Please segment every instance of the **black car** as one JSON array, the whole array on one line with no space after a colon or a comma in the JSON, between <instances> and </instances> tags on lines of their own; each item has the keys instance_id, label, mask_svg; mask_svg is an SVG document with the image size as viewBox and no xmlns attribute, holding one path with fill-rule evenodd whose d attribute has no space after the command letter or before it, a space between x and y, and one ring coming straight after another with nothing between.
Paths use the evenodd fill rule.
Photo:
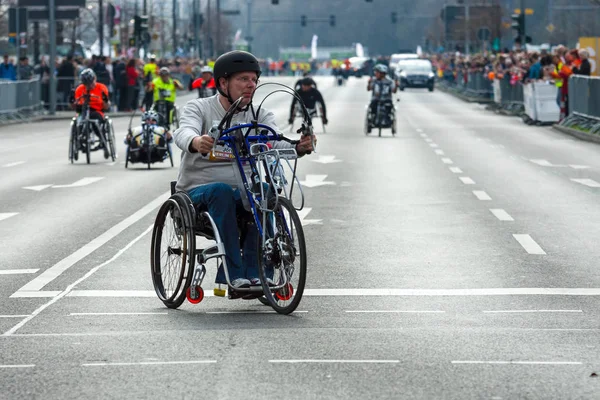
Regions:
<instances>
[{"instance_id":1,"label":"black car","mask_svg":"<svg viewBox=\"0 0 600 400\"><path fill-rule=\"evenodd\" d=\"M400 90L402 91L406 88L428 88L430 92L434 90L434 84L435 76L431 62L427 60L418 59L420 60L404 60L399 62L396 68L396 78L397 78Z\"/></svg>"}]
</instances>

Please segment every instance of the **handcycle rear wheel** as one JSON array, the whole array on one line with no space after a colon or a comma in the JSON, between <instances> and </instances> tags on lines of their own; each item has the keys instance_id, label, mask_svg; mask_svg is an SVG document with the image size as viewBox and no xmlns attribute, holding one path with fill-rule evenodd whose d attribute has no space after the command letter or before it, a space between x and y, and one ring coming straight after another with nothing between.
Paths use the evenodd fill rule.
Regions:
<instances>
[{"instance_id":1,"label":"handcycle rear wheel","mask_svg":"<svg viewBox=\"0 0 600 400\"><path fill-rule=\"evenodd\" d=\"M71 163L74 163L78 158L78 151L79 153L78 146L77 129L76 122L72 120L71 124L71 128L69 144L69 159Z\"/></svg>"},{"instance_id":2,"label":"handcycle rear wheel","mask_svg":"<svg viewBox=\"0 0 600 400\"><path fill-rule=\"evenodd\" d=\"M195 236L192 223L192 216L184 198L180 193L176 193L167 200L161 207L156 218L153 230L151 249L151 270L154 287L158 297L168 308L178 308L186 298L186 292L191 282L192 275L195 262Z\"/></svg>"},{"instance_id":3,"label":"handcycle rear wheel","mask_svg":"<svg viewBox=\"0 0 600 400\"><path fill-rule=\"evenodd\" d=\"M270 213L268 226L263 228L267 230L267 242L259 246L259 273L262 284L265 299L275 311L281 314L290 314L296 309L301 300L305 285L307 264L305 239L300 219L292 203L285 198L279 198L277 208ZM267 279L271 279L275 286L283 286L277 290L272 289ZM269 247L275 247L274 251L270 251ZM271 256L271 260L267 262L267 256Z\"/></svg>"}]
</instances>

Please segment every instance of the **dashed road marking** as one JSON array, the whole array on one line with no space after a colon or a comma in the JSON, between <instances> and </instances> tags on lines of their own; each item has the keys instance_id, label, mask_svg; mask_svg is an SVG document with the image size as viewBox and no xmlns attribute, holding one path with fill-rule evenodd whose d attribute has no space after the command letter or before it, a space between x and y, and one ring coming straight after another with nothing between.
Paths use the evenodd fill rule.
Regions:
<instances>
[{"instance_id":1,"label":"dashed road marking","mask_svg":"<svg viewBox=\"0 0 600 400\"><path fill-rule=\"evenodd\" d=\"M71 184L63 185L55 185L51 187L53 188L69 188L86 186L104 179L104 177L85 177Z\"/></svg>"},{"instance_id":2,"label":"dashed road marking","mask_svg":"<svg viewBox=\"0 0 600 400\"><path fill-rule=\"evenodd\" d=\"M483 313L583 313L583 310L485 310L487 311L483 311Z\"/></svg>"},{"instance_id":3,"label":"dashed road marking","mask_svg":"<svg viewBox=\"0 0 600 400\"><path fill-rule=\"evenodd\" d=\"M453 164L453 161L449 158L443 158L441 159L443 163L448 164Z\"/></svg>"},{"instance_id":4,"label":"dashed road marking","mask_svg":"<svg viewBox=\"0 0 600 400\"><path fill-rule=\"evenodd\" d=\"M168 312L83 312L77 313L70 313L69 316L126 316L147 315L168 315Z\"/></svg>"},{"instance_id":5,"label":"dashed road marking","mask_svg":"<svg viewBox=\"0 0 600 400\"><path fill-rule=\"evenodd\" d=\"M420 314L418 313L428 314L445 313L445 311L439 310L345 310L346 313L366 313L364 314L373 313L397 313Z\"/></svg>"},{"instance_id":6,"label":"dashed road marking","mask_svg":"<svg viewBox=\"0 0 600 400\"><path fill-rule=\"evenodd\" d=\"M435 143L430 143L429 146L433 148L437 148L439 146Z\"/></svg>"},{"instance_id":7,"label":"dashed road marking","mask_svg":"<svg viewBox=\"0 0 600 400\"><path fill-rule=\"evenodd\" d=\"M514 221L514 220L505 210L501 209L490 209L491 212L501 221Z\"/></svg>"},{"instance_id":8,"label":"dashed road marking","mask_svg":"<svg viewBox=\"0 0 600 400\"><path fill-rule=\"evenodd\" d=\"M24 161L19 161L15 162L2 165L3 168L8 168L24 164L26 162Z\"/></svg>"},{"instance_id":9,"label":"dashed road marking","mask_svg":"<svg viewBox=\"0 0 600 400\"><path fill-rule=\"evenodd\" d=\"M572 177L571 181L584 185L589 187L596 188L600 187L600 183L599 183L592 179L573 179Z\"/></svg>"},{"instance_id":10,"label":"dashed road marking","mask_svg":"<svg viewBox=\"0 0 600 400\"><path fill-rule=\"evenodd\" d=\"M476 182L469 177L459 177L459 178L464 184L469 185L474 185L475 183Z\"/></svg>"},{"instance_id":11,"label":"dashed road marking","mask_svg":"<svg viewBox=\"0 0 600 400\"><path fill-rule=\"evenodd\" d=\"M435 152L437 155L443 155L445 154L443 150L439 149L436 149Z\"/></svg>"},{"instance_id":12,"label":"dashed road marking","mask_svg":"<svg viewBox=\"0 0 600 400\"><path fill-rule=\"evenodd\" d=\"M492 200L490 196L484 191L475 190L473 193L478 199L484 201L488 201Z\"/></svg>"},{"instance_id":13,"label":"dashed road marking","mask_svg":"<svg viewBox=\"0 0 600 400\"><path fill-rule=\"evenodd\" d=\"M201 364L213 364L218 362L215 360L193 360L189 361L154 361L132 362L116 362L112 363L108 362L104 363L84 363L80 366L87 367L99 367L122 366L139 366L162 365L178 365Z\"/></svg>"},{"instance_id":14,"label":"dashed road marking","mask_svg":"<svg viewBox=\"0 0 600 400\"><path fill-rule=\"evenodd\" d=\"M450 171L456 174L458 173L462 173L464 172L460 169L462 168L456 167L449 167Z\"/></svg>"},{"instance_id":15,"label":"dashed road marking","mask_svg":"<svg viewBox=\"0 0 600 400\"><path fill-rule=\"evenodd\" d=\"M0 369L4 368L8 369L9 368L31 368L35 367L35 364L25 364L23 365L0 365Z\"/></svg>"},{"instance_id":16,"label":"dashed road marking","mask_svg":"<svg viewBox=\"0 0 600 400\"><path fill-rule=\"evenodd\" d=\"M513 236L529 254L540 255L545 255L546 253L529 234L513 234Z\"/></svg>"},{"instance_id":17,"label":"dashed road marking","mask_svg":"<svg viewBox=\"0 0 600 400\"><path fill-rule=\"evenodd\" d=\"M313 359L297 360L291 359L289 360L269 360L269 363L291 363L295 364L310 363L389 363L399 363L399 360L349 360L337 359L339 360L331 359Z\"/></svg>"},{"instance_id":18,"label":"dashed road marking","mask_svg":"<svg viewBox=\"0 0 600 400\"><path fill-rule=\"evenodd\" d=\"M502 364L509 365L507 364L518 365L582 365L582 362L554 361L478 361L474 360L472 361L451 361L452 364Z\"/></svg>"},{"instance_id":19,"label":"dashed road marking","mask_svg":"<svg viewBox=\"0 0 600 400\"><path fill-rule=\"evenodd\" d=\"M21 269L1 270L0 268L0 275L19 274L31 274L35 273L40 269Z\"/></svg>"}]
</instances>

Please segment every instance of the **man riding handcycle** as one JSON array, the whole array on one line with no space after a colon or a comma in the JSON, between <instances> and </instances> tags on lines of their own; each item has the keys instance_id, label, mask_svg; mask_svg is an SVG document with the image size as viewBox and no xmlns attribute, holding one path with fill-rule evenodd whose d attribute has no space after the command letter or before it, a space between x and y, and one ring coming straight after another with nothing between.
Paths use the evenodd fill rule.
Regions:
<instances>
[{"instance_id":1,"label":"man riding handcycle","mask_svg":"<svg viewBox=\"0 0 600 400\"><path fill-rule=\"evenodd\" d=\"M133 116L130 121L130 125L126 136L124 142L127 146L126 151L126 155L125 168L127 168L129 163L146 163L149 170L154 162L162 162L169 158L173 167L173 157L170 142L173 140L168 140L165 128L158 125L159 115L152 110L142 113L140 126L131 129L131 123Z\"/></svg>"},{"instance_id":2,"label":"man riding handcycle","mask_svg":"<svg viewBox=\"0 0 600 400\"><path fill-rule=\"evenodd\" d=\"M180 128L174 132L175 143L183 152L180 170L171 198L160 208L155 224L152 242L152 274L157 295L167 307L176 308L187 298L191 302L200 302L203 296L201 284L206 272L204 265L209 258L220 259L215 282L228 288L230 298L254 299L262 296L279 313L290 313L298 306L304 288L306 268L305 244L300 219L290 199L293 186L289 189L278 185L273 173L281 162L311 153L316 143L306 108L301 140L295 141L285 138L276 126L274 115L260 106L255 109L252 102L261 72L259 63L252 53L233 51L218 57L214 69L218 96L189 101L184 108ZM216 240L217 245L203 250L194 248L196 234ZM222 297L225 293L220 288L214 292ZM298 179L292 176L291 184L297 183L300 191ZM270 168L271 160L276 160L276 168Z\"/></svg>"},{"instance_id":3,"label":"man riding handcycle","mask_svg":"<svg viewBox=\"0 0 600 400\"><path fill-rule=\"evenodd\" d=\"M179 117L177 107L175 106L176 94L177 89L183 90L183 86L179 81L170 77L170 72L168 68L162 67L159 71L159 76L152 81L152 85L154 94L154 103L151 109L159 114L159 124L165 127L168 139L171 139L171 124L175 124L177 128L179 125Z\"/></svg>"},{"instance_id":4,"label":"man riding handcycle","mask_svg":"<svg viewBox=\"0 0 600 400\"><path fill-rule=\"evenodd\" d=\"M373 128L378 129L380 137L382 128L391 128L392 135L396 133L396 125L395 108L393 101L392 94L397 92L397 87L394 81L386 76L388 72L388 67L379 63L374 69L375 73L375 79L370 78L368 82L367 91L372 91L372 98L367 110L367 114L365 120L365 134L369 134Z\"/></svg>"},{"instance_id":5,"label":"man riding handcycle","mask_svg":"<svg viewBox=\"0 0 600 400\"><path fill-rule=\"evenodd\" d=\"M321 119L324 134L325 132L325 126L328 122L326 114L326 109L325 102L320 91L316 88L316 84L312 78L308 77L305 77L299 81L300 90L296 91L300 100L294 96L290 110L290 115L288 121L290 125L290 131L293 130L294 119L297 117L302 117L302 109L298 101L302 101L312 118L317 118Z\"/></svg>"},{"instance_id":6,"label":"man riding handcycle","mask_svg":"<svg viewBox=\"0 0 600 400\"><path fill-rule=\"evenodd\" d=\"M88 68L83 70L80 76L81 84L72 92L71 103L78 115L72 119L69 152L69 157L72 162L78 159L79 151L85 152L87 163L90 163L90 152L104 149L104 159L112 158L115 162L116 154L114 136L114 130L112 126L112 121L103 114L110 109L110 105L108 88L104 84L96 82L96 75L92 69Z\"/></svg>"}]
</instances>

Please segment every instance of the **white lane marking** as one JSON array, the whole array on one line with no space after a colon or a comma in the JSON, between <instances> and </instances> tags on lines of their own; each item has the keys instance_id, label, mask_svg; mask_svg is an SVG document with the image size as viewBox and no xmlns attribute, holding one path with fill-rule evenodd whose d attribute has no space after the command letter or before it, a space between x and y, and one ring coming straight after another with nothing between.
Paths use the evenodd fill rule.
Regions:
<instances>
[{"instance_id":1,"label":"white lane marking","mask_svg":"<svg viewBox=\"0 0 600 400\"><path fill-rule=\"evenodd\" d=\"M25 291L19 290L9 297L12 298L37 298L50 297L54 297L60 294L62 292L60 291Z\"/></svg>"},{"instance_id":2,"label":"white lane marking","mask_svg":"<svg viewBox=\"0 0 600 400\"><path fill-rule=\"evenodd\" d=\"M487 201L491 200L491 197L484 191L480 191L475 190L473 193L478 199L483 201Z\"/></svg>"},{"instance_id":3,"label":"white lane marking","mask_svg":"<svg viewBox=\"0 0 600 400\"><path fill-rule=\"evenodd\" d=\"M345 310L346 313L423 313L427 314L432 313L445 313L445 311L437 310Z\"/></svg>"},{"instance_id":4,"label":"white lane marking","mask_svg":"<svg viewBox=\"0 0 600 400\"><path fill-rule=\"evenodd\" d=\"M18 215L18 213L0 213L0 221L3 220L10 218L14 216Z\"/></svg>"},{"instance_id":5,"label":"white lane marking","mask_svg":"<svg viewBox=\"0 0 600 400\"><path fill-rule=\"evenodd\" d=\"M590 167L591 166L579 165L570 165L568 166L574 169L589 169Z\"/></svg>"},{"instance_id":6,"label":"white lane marking","mask_svg":"<svg viewBox=\"0 0 600 400\"><path fill-rule=\"evenodd\" d=\"M26 364L24 365L0 365L0 368L32 368L36 366L33 364Z\"/></svg>"},{"instance_id":7,"label":"white lane marking","mask_svg":"<svg viewBox=\"0 0 600 400\"><path fill-rule=\"evenodd\" d=\"M600 296L600 288L485 288L463 289L402 289L384 288L380 289L374 288L332 288L328 289L305 289L303 296L328 297L344 296L348 297L375 296L495 296L518 295L547 295L570 296ZM150 290L72 290L65 296L70 297L97 297L126 298L156 298L156 291ZM26 294L33 293L40 297L54 297L61 293L57 291L25 292L13 297L30 297ZM205 290L205 297L214 297L212 290Z\"/></svg>"},{"instance_id":8,"label":"white lane marking","mask_svg":"<svg viewBox=\"0 0 600 400\"><path fill-rule=\"evenodd\" d=\"M88 185L99 181L105 178L103 177L85 177L71 184L63 185L55 185L51 187L54 188L67 188L80 187Z\"/></svg>"},{"instance_id":9,"label":"white lane marking","mask_svg":"<svg viewBox=\"0 0 600 400\"><path fill-rule=\"evenodd\" d=\"M424 140L428 143L433 143L433 140L429 138L425 138Z\"/></svg>"},{"instance_id":10,"label":"white lane marking","mask_svg":"<svg viewBox=\"0 0 600 400\"><path fill-rule=\"evenodd\" d=\"M96 250L115 237L123 231L144 217L165 201L170 195L170 191L164 193L146 205L93 240L45 271L40 275L19 289L19 291L39 291L50 282L58 277L65 271L76 263Z\"/></svg>"},{"instance_id":11,"label":"white lane marking","mask_svg":"<svg viewBox=\"0 0 600 400\"><path fill-rule=\"evenodd\" d=\"M20 165L25 163L25 161L17 161L19 162L15 162L3 165L2 167L4 168L8 168Z\"/></svg>"},{"instance_id":12,"label":"white lane marking","mask_svg":"<svg viewBox=\"0 0 600 400\"><path fill-rule=\"evenodd\" d=\"M353 185L351 182L347 182L345 181L340 183L340 187L349 187Z\"/></svg>"},{"instance_id":13,"label":"white lane marking","mask_svg":"<svg viewBox=\"0 0 600 400\"><path fill-rule=\"evenodd\" d=\"M443 163L448 164L453 164L453 161L449 158L443 158L441 159Z\"/></svg>"},{"instance_id":14,"label":"white lane marking","mask_svg":"<svg viewBox=\"0 0 600 400\"><path fill-rule=\"evenodd\" d=\"M530 159L529 161L535 164L546 167L559 167L559 165L555 165L548 161L549 160L541 159Z\"/></svg>"},{"instance_id":15,"label":"white lane marking","mask_svg":"<svg viewBox=\"0 0 600 400\"><path fill-rule=\"evenodd\" d=\"M306 207L301 210L297 212L299 217L301 221L301 225L303 226L312 225L322 225L322 219L305 219L307 215L311 212L312 208Z\"/></svg>"},{"instance_id":16,"label":"white lane marking","mask_svg":"<svg viewBox=\"0 0 600 400\"><path fill-rule=\"evenodd\" d=\"M300 182L302 186L309 187L311 188L326 185L335 185L335 182L329 181L325 181L327 175L309 175L311 174L307 175L306 176L305 180Z\"/></svg>"},{"instance_id":17,"label":"white lane marking","mask_svg":"<svg viewBox=\"0 0 600 400\"><path fill-rule=\"evenodd\" d=\"M423 138L427 138L429 136L426 134L422 133L419 135Z\"/></svg>"},{"instance_id":18,"label":"white lane marking","mask_svg":"<svg viewBox=\"0 0 600 400\"><path fill-rule=\"evenodd\" d=\"M32 186L24 187L22 188L24 189L36 191L42 191L54 185L52 184L45 184L43 185Z\"/></svg>"},{"instance_id":19,"label":"white lane marking","mask_svg":"<svg viewBox=\"0 0 600 400\"><path fill-rule=\"evenodd\" d=\"M487 311L483 311L483 313L583 313L583 310L485 310Z\"/></svg>"},{"instance_id":20,"label":"white lane marking","mask_svg":"<svg viewBox=\"0 0 600 400\"><path fill-rule=\"evenodd\" d=\"M429 143L429 146L433 148L438 148L438 145L435 143Z\"/></svg>"},{"instance_id":21,"label":"white lane marking","mask_svg":"<svg viewBox=\"0 0 600 400\"><path fill-rule=\"evenodd\" d=\"M116 161L114 162L107 163L108 166L113 166L118 163Z\"/></svg>"},{"instance_id":22,"label":"white lane marking","mask_svg":"<svg viewBox=\"0 0 600 400\"><path fill-rule=\"evenodd\" d=\"M63 291L49 301L33 311L31 315L24 319L12 328L1 335L4 336L9 336L13 334L45 309L49 307L65 296L78 285L92 275L101 268L117 259L121 255L141 239L149 232L152 230L153 226L149 226L142 234L135 238L115 254L112 258L93 268L80 278L70 285Z\"/></svg>"},{"instance_id":23,"label":"white lane marking","mask_svg":"<svg viewBox=\"0 0 600 400\"><path fill-rule=\"evenodd\" d=\"M207 311L206 314L275 314L276 312L277 311L271 310L266 310L262 311L256 310L250 310L246 311ZM300 311L294 311L294 314L299 313L308 313L308 311L306 310L302 310Z\"/></svg>"},{"instance_id":24,"label":"white lane marking","mask_svg":"<svg viewBox=\"0 0 600 400\"><path fill-rule=\"evenodd\" d=\"M443 150L439 149L436 149L435 152L437 155L443 155L445 154Z\"/></svg>"},{"instance_id":25,"label":"white lane marking","mask_svg":"<svg viewBox=\"0 0 600 400\"><path fill-rule=\"evenodd\" d=\"M340 359L336 360L332 359L329 360L325 359L307 359L303 360L295 359L297 360L292 359L288 360L269 360L269 363L292 363L296 364L305 363L389 363L399 363L399 360L344 360Z\"/></svg>"},{"instance_id":26,"label":"white lane marking","mask_svg":"<svg viewBox=\"0 0 600 400\"><path fill-rule=\"evenodd\" d=\"M552 361L451 361L452 364L505 364L528 365L582 365L582 362L574 362Z\"/></svg>"},{"instance_id":27,"label":"white lane marking","mask_svg":"<svg viewBox=\"0 0 600 400\"><path fill-rule=\"evenodd\" d=\"M571 181L582 184L583 185L594 188L596 188L600 187L600 183L599 183L592 179L571 179Z\"/></svg>"},{"instance_id":28,"label":"white lane marking","mask_svg":"<svg viewBox=\"0 0 600 400\"><path fill-rule=\"evenodd\" d=\"M464 172L460 169L462 168L456 167L449 167L450 171L454 173L462 173Z\"/></svg>"},{"instance_id":29,"label":"white lane marking","mask_svg":"<svg viewBox=\"0 0 600 400\"><path fill-rule=\"evenodd\" d=\"M420 133L424 131L423 130L419 128L416 128L416 131Z\"/></svg>"},{"instance_id":30,"label":"white lane marking","mask_svg":"<svg viewBox=\"0 0 600 400\"><path fill-rule=\"evenodd\" d=\"M31 274L35 273L40 269L13 269L11 270L0 270L0 275L19 274Z\"/></svg>"},{"instance_id":31,"label":"white lane marking","mask_svg":"<svg viewBox=\"0 0 600 400\"><path fill-rule=\"evenodd\" d=\"M125 362L103 363L84 363L80 366L87 367L115 366L133 366L156 365L177 365L200 364L214 364L218 362L215 360L193 360L189 361L155 361L133 362Z\"/></svg>"},{"instance_id":32,"label":"white lane marking","mask_svg":"<svg viewBox=\"0 0 600 400\"><path fill-rule=\"evenodd\" d=\"M545 251L539 246L529 234L513 234L513 236L529 254L540 255L546 255Z\"/></svg>"},{"instance_id":33,"label":"white lane marking","mask_svg":"<svg viewBox=\"0 0 600 400\"><path fill-rule=\"evenodd\" d=\"M0 318L22 318L27 317L30 315L0 315Z\"/></svg>"},{"instance_id":34,"label":"white lane marking","mask_svg":"<svg viewBox=\"0 0 600 400\"><path fill-rule=\"evenodd\" d=\"M469 177L461 177L459 178L464 184L469 185L473 185L476 183Z\"/></svg>"},{"instance_id":35,"label":"white lane marking","mask_svg":"<svg viewBox=\"0 0 600 400\"><path fill-rule=\"evenodd\" d=\"M343 160L336 159L335 157L337 156L333 155L319 155L317 160L310 160L313 162L325 164L336 163L342 162Z\"/></svg>"},{"instance_id":36,"label":"white lane marking","mask_svg":"<svg viewBox=\"0 0 600 400\"><path fill-rule=\"evenodd\" d=\"M514 221L514 220L505 210L501 209L490 209L490 210L493 214L495 216L501 221Z\"/></svg>"},{"instance_id":37,"label":"white lane marking","mask_svg":"<svg viewBox=\"0 0 600 400\"><path fill-rule=\"evenodd\" d=\"M147 315L168 315L168 312L81 312L79 313L70 313L69 316L126 316Z\"/></svg>"}]
</instances>

